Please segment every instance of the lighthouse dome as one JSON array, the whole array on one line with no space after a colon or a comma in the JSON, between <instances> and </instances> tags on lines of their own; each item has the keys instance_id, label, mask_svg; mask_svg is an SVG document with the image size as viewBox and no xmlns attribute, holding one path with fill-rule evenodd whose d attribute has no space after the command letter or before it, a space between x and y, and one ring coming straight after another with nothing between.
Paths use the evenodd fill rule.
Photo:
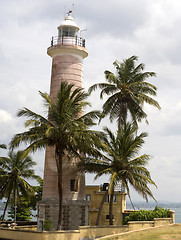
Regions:
<instances>
[{"instance_id":1,"label":"lighthouse dome","mask_svg":"<svg viewBox=\"0 0 181 240\"><path fill-rule=\"evenodd\" d=\"M65 17L63 22L58 26L58 30L59 29L63 27L73 27L77 29L78 31L79 29L79 28L75 22L72 16L69 15Z\"/></svg>"}]
</instances>

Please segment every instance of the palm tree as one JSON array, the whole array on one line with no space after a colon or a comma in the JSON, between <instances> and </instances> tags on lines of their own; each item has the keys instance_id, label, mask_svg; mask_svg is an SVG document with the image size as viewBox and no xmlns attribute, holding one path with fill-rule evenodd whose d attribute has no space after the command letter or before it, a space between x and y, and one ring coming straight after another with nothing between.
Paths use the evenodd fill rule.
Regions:
<instances>
[{"instance_id":1,"label":"palm tree","mask_svg":"<svg viewBox=\"0 0 181 240\"><path fill-rule=\"evenodd\" d=\"M126 123L118 130L116 136L107 128L103 128L107 136L105 137L102 143L102 150L104 153L101 158L87 157L84 162L81 162L80 167L86 171L92 173L96 173L95 179L105 174L110 175L109 194L110 194L109 211L109 221L111 226L113 224L112 213L113 200L114 190L115 185L121 182L126 188L128 196L130 197L129 185L131 185L142 197L148 201L148 197L155 199L147 184L151 184L156 185L151 178L150 174L146 166L150 157L149 155L145 154L138 156L138 152L144 143L144 138L148 135L144 132L137 136L137 128L135 124Z\"/></svg>"},{"instance_id":2,"label":"palm tree","mask_svg":"<svg viewBox=\"0 0 181 240\"><path fill-rule=\"evenodd\" d=\"M10 198L11 197L13 197L14 205L17 199L19 202L20 195L22 195L25 199L29 199L29 198L34 192L33 188L30 185L26 180L27 179L35 179L37 178L32 167L37 164L32 160L30 156L25 156L23 152L19 150L16 154L12 151L8 152L8 157L0 157L0 182L2 183L0 189L0 198L4 198L3 197L7 198L7 199L3 214L2 219L4 219L7 208Z\"/></svg>"},{"instance_id":3,"label":"palm tree","mask_svg":"<svg viewBox=\"0 0 181 240\"><path fill-rule=\"evenodd\" d=\"M7 149L6 145L4 144L0 144L0 148L3 149ZM1 167L0 170L0 176L2 172L2 171ZM0 182L0 189L2 185L2 182Z\"/></svg>"},{"instance_id":4,"label":"palm tree","mask_svg":"<svg viewBox=\"0 0 181 240\"><path fill-rule=\"evenodd\" d=\"M35 151L46 147L47 146L53 146L55 149L55 158L57 167L59 200L59 216L57 230L61 229L62 207L62 160L67 154L75 156L82 157L82 153L91 153L95 142L98 141L99 132L89 130L89 126L95 125L94 120L98 118L98 111L92 111L82 116L83 108L90 104L85 101L87 95L82 88L75 88L73 85L62 82L58 93L56 102L51 100L48 94L39 92L44 101L46 108L47 106L48 117L44 117L26 108L19 111L18 116L24 116L28 118L25 124L26 127L30 127L28 131L18 134L12 139L11 144L13 147L17 147L21 142L25 142L28 146L25 151L26 153Z\"/></svg>"},{"instance_id":5,"label":"palm tree","mask_svg":"<svg viewBox=\"0 0 181 240\"><path fill-rule=\"evenodd\" d=\"M144 103L147 103L156 107L160 109L159 103L149 96L156 96L156 92L157 88L145 80L150 77L156 76L155 72L142 72L144 69L144 65L142 63L135 67L135 63L139 59L136 55L124 60L120 64L117 60L113 64L116 68L117 73L115 76L112 72L105 70L105 77L108 83L101 83L95 84L89 88L89 93L100 87L101 90L100 97L102 99L104 95L108 95L109 97L103 105L102 118L106 115L109 115L111 123L116 118L118 123L118 128L120 128L121 124L126 122L127 117L130 116L132 120L137 124L137 122L144 118L145 118L147 122L147 115L143 109Z\"/></svg>"},{"instance_id":6,"label":"palm tree","mask_svg":"<svg viewBox=\"0 0 181 240\"><path fill-rule=\"evenodd\" d=\"M7 148L5 144L0 144L0 148L5 149Z\"/></svg>"}]
</instances>

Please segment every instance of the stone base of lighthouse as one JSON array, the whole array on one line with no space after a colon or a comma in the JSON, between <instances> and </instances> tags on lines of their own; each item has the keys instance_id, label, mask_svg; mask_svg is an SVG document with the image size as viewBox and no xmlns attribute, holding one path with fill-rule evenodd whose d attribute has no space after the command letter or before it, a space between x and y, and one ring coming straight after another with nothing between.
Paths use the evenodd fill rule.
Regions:
<instances>
[{"instance_id":1,"label":"stone base of lighthouse","mask_svg":"<svg viewBox=\"0 0 181 240\"><path fill-rule=\"evenodd\" d=\"M84 200L68 200L65 202L63 202L62 211L62 225L61 229L64 230L75 230L79 228L79 226L87 226L88 224L88 208L89 204L88 201ZM53 200L44 201L40 201L38 204L38 230L41 231L43 230L43 227L45 220L49 220L52 225L52 229L56 229L57 227L58 220L59 206L58 202L59 201L51 199Z\"/></svg>"}]
</instances>

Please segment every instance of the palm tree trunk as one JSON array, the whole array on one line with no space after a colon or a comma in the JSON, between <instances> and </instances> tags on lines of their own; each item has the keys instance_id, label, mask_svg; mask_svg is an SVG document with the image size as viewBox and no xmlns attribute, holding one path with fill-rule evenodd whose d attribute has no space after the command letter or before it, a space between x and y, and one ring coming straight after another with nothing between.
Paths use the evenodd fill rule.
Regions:
<instances>
[{"instance_id":1,"label":"palm tree trunk","mask_svg":"<svg viewBox=\"0 0 181 240\"><path fill-rule=\"evenodd\" d=\"M114 187L112 187L110 196L109 207L109 225L113 225L113 201L114 191Z\"/></svg>"},{"instance_id":2,"label":"palm tree trunk","mask_svg":"<svg viewBox=\"0 0 181 240\"><path fill-rule=\"evenodd\" d=\"M4 220L6 211L8 206L9 201L11 193L11 191L8 196L4 210L2 218L2 222Z\"/></svg>"},{"instance_id":3,"label":"palm tree trunk","mask_svg":"<svg viewBox=\"0 0 181 240\"><path fill-rule=\"evenodd\" d=\"M129 199L133 208L133 209L135 212L135 208L133 203L129 194L128 195Z\"/></svg>"},{"instance_id":4,"label":"palm tree trunk","mask_svg":"<svg viewBox=\"0 0 181 240\"><path fill-rule=\"evenodd\" d=\"M62 191L62 160L63 152L59 149L56 147L55 154L56 161L57 165L58 179L58 185L59 201L59 213L57 226L57 230L61 230L62 218L62 202L63 198Z\"/></svg>"},{"instance_id":5,"label":"palm tree trunk","mask_svg":"<svg viewBox=\"0 0 181 240\"><path fill-rule=\"evenodd\" d=\"M108 196L108 190L106 190L105 194L103 196L100 206L98 213L96 222L96 226L98 226L100 222L100 219L103 207L104 204L107 196Z\"/></svg>"},{"instance_id":6,"label":"palm tree trunk","mask_svg":"<svg viewBox=\"0 0 181 240\"><path fill-rule=\"evenodd\" d=\"M121 105L119 113L118 122L117 121L118 125L118 131L122 128L120 127L126 123L127 116L127 112L125 104L124 104L122 105Z\"/></svg>"},{"instance_id":7,"label":"palm tree trunk","mask_svg":"<svg viewBox=\"0 0 181 240\"><path fill-rule=\"evenodd\" d=\"M16 224L17 216L17 189L15 189L15 198L14 205L15 213L15 217L14 220Z\"/></svg>"}]
</instances>

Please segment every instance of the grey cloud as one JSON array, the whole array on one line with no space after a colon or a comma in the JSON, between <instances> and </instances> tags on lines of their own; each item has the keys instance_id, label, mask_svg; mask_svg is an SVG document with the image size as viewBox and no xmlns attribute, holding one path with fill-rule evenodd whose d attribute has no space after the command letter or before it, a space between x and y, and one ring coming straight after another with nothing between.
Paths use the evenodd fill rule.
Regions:
<instances>
[{"instance_id":1,"label":"grey cloud","mask_svg":"<svg viewBox=\"0 0 181 240\"><path fill-rule=\"evenodd\" d=\"M115 37L133 35L133 33L136 29L145 24L150 15L149 6L149 1L145 1L141 0L137 2L131 0L124 2L115 0L111 2L107 0L103 2L94 0L92 1L82 1L75 1L75 14L74 12L75 19L78 23L82 24L82 28L83 27L87 26L88 30L87 36L91 36L99 34L110 34ZM66 5L68 10L71 5L70 3L68 7L66 1L62 2L54 1L56 2L49 1L45 1L40 1L33 6L30 3L30 11L23 13L23 10L18 16L18 23L23 26L23 25L27 25L30 23L36 23L37 20L41 20L46 22L51 21L57 20L57 22L62 21L65 10ZM18 9L21 6L17 6Z\"/></svg>"},{"instance_id":2,"label":"grey cloud","mask_svg":"<svg viewBox=\"0 0 181 240\"><path fill-rule=\"evenodd\" d=\"M175 119L173 119L173 121L169 124L164 125L164 127L161 132L162 137L163 136L168 136L166 137L171 136L181 136L181 122L177 123L176 124Z\"/></svg>"},{"instance_id":3,"label":"grey cloud","mask_svg":"<svg viewBox=\"0 0 181 240\"><path fill-rule=\"evenodd\" d=\"M88 1L83 1L80 5L80 9L78 9L78 16L81 16L81 20L83 19L88 22L88 32L89 36L93 34L108 34L116 37L132 35L135 30L145 23L146 19L149 18L149 7L147 1L141 1L137 2L129 0L130 1L117 1L93 1L86 2Z\"/></svg>"}]
</instances>

